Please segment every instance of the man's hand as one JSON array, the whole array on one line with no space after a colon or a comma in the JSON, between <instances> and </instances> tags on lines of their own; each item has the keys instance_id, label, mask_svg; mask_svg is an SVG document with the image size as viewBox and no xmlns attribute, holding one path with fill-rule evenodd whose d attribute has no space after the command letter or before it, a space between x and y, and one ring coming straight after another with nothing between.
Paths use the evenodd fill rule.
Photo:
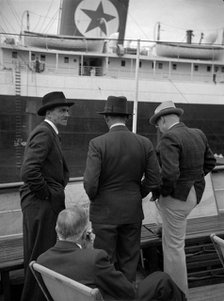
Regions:
<instances>
[{"instance_id":1,"label":"man's hand","mask_svg":"<svg viewBox=\"0 0 224 301\"><path fill-rule=\"evenodd\" d=\"M95 235L90 228L89 230L85 231L83 235L82 244L82 248L84 249L88 248L92 249L93 248L93 244L95 239Z\"/></svg>"}]
</instances>

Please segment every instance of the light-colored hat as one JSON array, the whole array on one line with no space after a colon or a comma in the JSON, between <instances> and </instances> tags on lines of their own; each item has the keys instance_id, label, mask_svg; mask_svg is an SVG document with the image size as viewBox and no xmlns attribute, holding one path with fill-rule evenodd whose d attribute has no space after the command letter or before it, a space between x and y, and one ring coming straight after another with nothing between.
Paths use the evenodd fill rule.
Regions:
<instances>
[{"instance_id":1,"label":"light-colored hat","mask_svg":"<svg viewBox=\"0 0 224 301\"><path fill-rule=\"evenodd\" d=\"M68 102L63 92L59 91L55 91L47 94L42 98L42 105L39 109L37 113L39 114L37 115L44 116L46 112L46 111L52 108L62 106L67 106L69 107L73 105L75 103L71 102Z\"/></svg>"},{"instance_id":2,"label":"light-colored hat","mask_svg":"<svg viewBox=\"0 0 224 301\"><path fill-rule=\"evenodd\" d=\"M122 96L109 96L105 104L104 111L100 112L98 112L99 114L118 115L132 115L132 114L128 109L128 102L126 97Z\"/></svg>"},{"instance_id":3,"label":"light-colored hat","mask_svg":"<svg viewBox=\"0 0 224 301\"><path fill-rule=\"evenodd\" d=\"M162 103L155 109L154 114L150 119L150 123L153 125L156 125L158 119L162 116L171 114L175 114L179 116L181 116L184 112L184 110L180 108L176 108L175 103L174 105L173 101L167 101Z\"/></svg>"}]
</instances>

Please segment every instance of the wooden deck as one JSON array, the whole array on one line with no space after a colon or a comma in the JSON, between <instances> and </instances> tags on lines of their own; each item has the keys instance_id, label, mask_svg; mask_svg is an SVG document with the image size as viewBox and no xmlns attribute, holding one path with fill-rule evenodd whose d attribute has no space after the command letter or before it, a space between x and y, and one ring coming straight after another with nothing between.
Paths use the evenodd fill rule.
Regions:
<instances>
[{"instance_id":1,"label":"wooden deck","mask_svg":"<svg viewBox=\"0 0 224 301\"><path fill-rule=\"evenodd\" d=\"M216 215L207 217L190 219L188 220L185 246L187 266L189 287L194 287L215 284L222 282L224 282L224 270L217 255L213 245L210 239L210 234L214 233L224 238L224 215ZM159 227L155 224L143 225L142 236L142 256L141 260L143 268L149 273L159 269L162 270L163 266L162 243L160 238L154 232Z\"/></svg>"},{"instance_id":2,"label":"wooden deck","mask_svg":"<svg viewBox=\"0 0 224 301\"><path fill-rule=\"evenodd\" d=\"M206 286L191 288L189 291L189 297L188 301L223 301L224 299L224 283L220 283L222 284L217 284Z\"/></svg>"},{"instance_id":3,"label":"wooden deck","mask_svg":"<svg viewBox=\"0 0 224 301\"><path fill-rule=\"evenodd\" d=\"M224 214L219 214L221 215L218 215L203 217L189 219L187 222L187 229L186 240L198 240L198 239L202 240L205 238L207 239L211 233L215 232L218 236L224 234ZM161 240L155 233L159 226L157 224L153 223L151 224L147 224L143 225L142 234L142 239L141 237L142 245L143 247L149 245L157 245L161 244Z\"/></svg>"},{"instance_id":4,"label":"wooden deck","mask_svg":"<svg viewBox=\"0 0 224 301\"><path fill-rule=\"evenodd\" d=\"M189 284L190 288L210 284L224 283L224 270L215 251L210 238L210 233L215 233L224 238L224 215L218 215L216 216L212 216L192 219L188 220L186 242L186 252ZM142 263L145 269L144 276L149 272L158 269L162 270L162 266L161 262L162 258L161 247L161 238L157 236L154 232L158 227L156 224L144 224L142 228L141 244L143 257L142 259ZM1 238L1 271L2 280L3 280L7 287L9 284L9 271L17 272L16 269L21 269L22 265L23 250L22 247L22 236L14 235L7 239ZM9 295L15 291L11 289L6 292L6 300L12 300ZM198 290L192 290L192 296L196 295ZM199 301L203 299L195 299ZM215 295L215 289L213 293Z\"/></svg>"},{"instance_id":5,"label":"wooden deck","mask_svg":"<svg viewBox=\"0 0 224 301\"><path fill-rule=\"evenodd\" d=\"M189 291L189 297L188 301L223 301L224 299L224 283L220 283L222 284L216 284L207 286L192 288ZM20 299L20 292L21 288L17 288L17 293L15 287L15 292L14 296L15 296L13 301L19 301ZM0 296L0 301L4 301L3 295L1 293Z\"/></svg>"},{"instance_id":6,"label":"wooden deck","mask_svg":"<svg viewBox=\"0 0 224 301\"><path fill-rule=\"evenodd\" d=\"M187 262L190 287L190 301L204 300L205 301L209 300L224 301L224 271L212 246L209 236L213 232L220 236L224 236L224 215L219 213L224 212L223 197L224 199L224 186L223 181L224 171L220 172L218 171L212 175L212 180L208 177L206 182L207 188L204 198L199 206L193 210L193 214L189 216L187 228L186 247ZM157 223L156 209L153 213L153 203L149 201L149 196L143 200L143 207L145 218L143 222L141 244L143 252L142 263L146 268L146 272L148 267L156 268L156 264L162 266L161 239L153 232L158 228ZM9 190L0 190L0 217L1 222L0 233L0 237L4 239L7 236L18 236L22 235L22 220L18 190L19 189ZM83 189L82 181L71 183L66 190L66 206L68 207L77 202L81 204L87 204L88 200ZM18 278L16 275L18 271L10 272L10 279L15 277L11 291L16 296L17 286L19 291L19 285L13 286ZM9 263L12 259L8 251L3 254L9 257ZM22 253L21 246L16 252ZM22 265L22 255L18 257ZM17 301L15 296L12 301ZM0 301L3 300L1 294ZM2 293L0 285L0 293ZM20 280L22 275L19 275ZM212 286L206 286L212 284Z\"/></svg>"}]
</instances>

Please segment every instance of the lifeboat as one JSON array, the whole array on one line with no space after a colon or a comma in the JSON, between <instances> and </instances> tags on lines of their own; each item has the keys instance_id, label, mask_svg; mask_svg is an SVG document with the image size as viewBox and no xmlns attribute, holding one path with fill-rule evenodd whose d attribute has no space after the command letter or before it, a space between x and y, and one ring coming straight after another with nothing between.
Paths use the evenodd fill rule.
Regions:
<instances>
[{"instance_id":1,"label":"lifeboat","mask_svg":"<svg viewBox=\"0 0 224 301\"><path fill-rule=\"evenodd\" d=\"M220 46L211 45L203 44L190 44L178 42L167 42L157 41L156 44L156 48L155 46L157 56L167 57L174 58L197 59L208 60L216 60L220 59L224 52L224 48Z\"/></svg>"}]
</instances>

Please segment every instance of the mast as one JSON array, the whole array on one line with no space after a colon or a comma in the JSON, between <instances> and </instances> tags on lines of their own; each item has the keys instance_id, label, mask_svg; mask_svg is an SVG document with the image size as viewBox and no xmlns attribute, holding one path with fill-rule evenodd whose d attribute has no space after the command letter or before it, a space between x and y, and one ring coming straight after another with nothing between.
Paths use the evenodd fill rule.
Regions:
<instances>
[{"instance_id":1,"label":"mast","mask_svg":"<svg viewBox=\"0 0 224 301\"><path fill-rule=\"evenodd\" d=\"M138 38L137 43L137 48L136 61L135 78L135 96L133 108L133 119L132 130L135 134L137 130L137 122L138 104L138 96L139 78L139 64L140 46L140 41Z\"/></svg>"},{"instance_id":2,"label":"mast","mask_svg":"<svg viewBox=\"0 0 224 301\"><path fill-rule=\"evenodd\" d=\"M62 6L63 0L60 0L59 12L58 21L57 33L59 36L60 32L61 20L62 10Z\"/></svg>"},{"instance_id":3,"label":"mast","mask_svg":"<svg viewBox=\"0 0 224 301\"><path fill-rule=\"evenodd\" d=\"M30 26L29 11L27 10L25 10L22 15L21 20L20 36L19 39L20 37L20 41L21 40L23 32L23 20L26 13L26 30L28 31L30 30Z\"/></svg>"},{"instance_id":4,"label":"mast","mask_svg":"<svg viewBox=\"0 0 224 301\"><path fill-rule=\"evenodd\" d=\"M161 26L159 21L158 23L157 36L157 41L160 41L160 34Z\"/></svg>"}]
</instances>

